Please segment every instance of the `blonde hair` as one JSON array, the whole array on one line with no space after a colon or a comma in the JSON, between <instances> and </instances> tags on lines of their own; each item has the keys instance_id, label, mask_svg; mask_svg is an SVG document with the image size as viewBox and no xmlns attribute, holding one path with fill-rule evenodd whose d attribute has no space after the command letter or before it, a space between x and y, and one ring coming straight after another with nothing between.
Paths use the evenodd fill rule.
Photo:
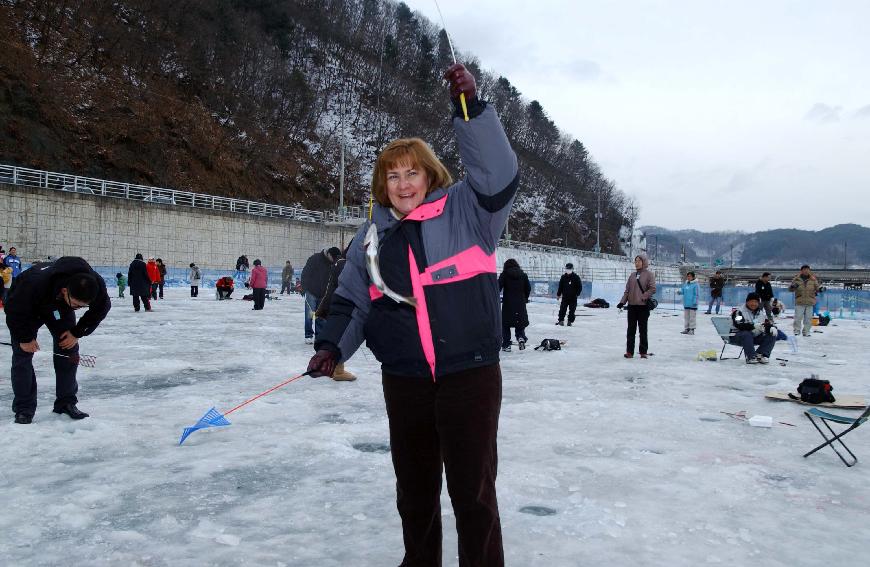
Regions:
<instances>
[{"instance_id":1,"label":"blonde hair","mask_svg":"<svg viewBox=\"0 0 870 567\"><path fill-rule=\"evenodd\" d=\"M394 139L379 155L375 166L372 181L372 193L375 200L381 205L387 207L392 207L386 188L386 179L387 171L393 168L398 164L408 164L412 167L421 168L427 173L429 184L427 195L435 188L446 187L453 183L452 177L445 167L436 156L428 144L419 138Z\"/></svg>"}]
</instances>

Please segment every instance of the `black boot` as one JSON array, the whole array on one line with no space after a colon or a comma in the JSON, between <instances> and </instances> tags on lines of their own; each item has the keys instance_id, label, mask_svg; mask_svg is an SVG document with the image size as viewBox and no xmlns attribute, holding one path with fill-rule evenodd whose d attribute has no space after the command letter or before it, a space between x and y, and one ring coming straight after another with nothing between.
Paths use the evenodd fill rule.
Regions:
<instances>
[{"instance_id":1,"label":"black boot","mask_svg":"<svg viewBox=\"0 0 870 567\"><path fill-rule=\"evenodd\" d=\"M83 412L78 409L75 404L69 403L64 405L53 409L54 413L63 414L67 414L71 418L75 420L83 419L89 417L89 414Z\"/></svg>"},{"instance_id":2,"label":"black boot","mask_svg":"<svg viewBox=\"0 0 870 567\"><path fill-rule=\"evenodd\" d=\"M17 413L15 416L15 424L31 424L33 417L31 414L21 413Z\"/></svg>"}]
</instances>

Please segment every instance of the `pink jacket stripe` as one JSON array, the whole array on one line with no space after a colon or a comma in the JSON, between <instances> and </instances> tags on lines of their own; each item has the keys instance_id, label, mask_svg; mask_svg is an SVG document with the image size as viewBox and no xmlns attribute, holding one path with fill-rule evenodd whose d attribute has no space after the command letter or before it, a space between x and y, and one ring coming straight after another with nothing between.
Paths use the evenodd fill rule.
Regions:
<instances>
[{"instance_id":1,"label":"pink jacket stripe","mask_svg":"<svg viewBox=\"0 0 870 567\"><path fill-rule=\"evenodd\" d=\"M409 256L410 276L412 287L412 292L417 301L416 316L418 329L421 341L421 345L432 374L433 382L435 379L435 352L429 317L421 275L416 268L416 262L410 245L408 248Z\"/></svg>"}]
</instances>

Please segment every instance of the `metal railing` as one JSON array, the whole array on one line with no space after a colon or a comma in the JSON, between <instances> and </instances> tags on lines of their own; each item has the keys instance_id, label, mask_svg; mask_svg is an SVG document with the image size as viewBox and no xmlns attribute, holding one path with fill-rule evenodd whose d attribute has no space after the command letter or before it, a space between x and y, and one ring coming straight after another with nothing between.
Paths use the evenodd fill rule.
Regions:
<instances>
[{"instance_id":1,"label":"metal railing","mask_svg":"<svg viewBox=\"0 0 870 567\"><path fill-rule=\"evenodd\" d=\"M328 220L338 220L342 222L360 222L356 219L364 219L363 207L347 207L340 213L331 211L326 213L295 206L288 206L142 185L118 182L7 165L0 165L0 183L57 190L102 197L117 198L150 203L197 208L294 220L308 222L324 222Z\"/></svg>"}]
</instances>

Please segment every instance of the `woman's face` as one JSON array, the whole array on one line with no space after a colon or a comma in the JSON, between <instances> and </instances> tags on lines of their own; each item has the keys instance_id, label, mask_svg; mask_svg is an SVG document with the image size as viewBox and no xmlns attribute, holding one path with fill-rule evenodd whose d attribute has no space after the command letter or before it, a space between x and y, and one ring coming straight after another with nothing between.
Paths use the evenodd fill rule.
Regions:
<instances>
[{"instance_id":1,"label":"woman's face","mask_svg":"<svg viewBox=\"0 0 870 567\"><path fill-rule=\"evenodd\" d=\"M636 257L634 261L635 266L637 270L641 270L643 267L643 261L640 257Z\"/></svg>"},{"instance_id":2,"label":"woman's face","mask_svg":"<svg viewBox=\"0 0 870 567\"><path fill-rule=\"evenodd\" d=\"M399 163L386 171L386 187L389 200L394 209L403 216L408 214L423 202L429 188L429 179L425 170L407 163Z\"/></svg>"}]
</instances>

